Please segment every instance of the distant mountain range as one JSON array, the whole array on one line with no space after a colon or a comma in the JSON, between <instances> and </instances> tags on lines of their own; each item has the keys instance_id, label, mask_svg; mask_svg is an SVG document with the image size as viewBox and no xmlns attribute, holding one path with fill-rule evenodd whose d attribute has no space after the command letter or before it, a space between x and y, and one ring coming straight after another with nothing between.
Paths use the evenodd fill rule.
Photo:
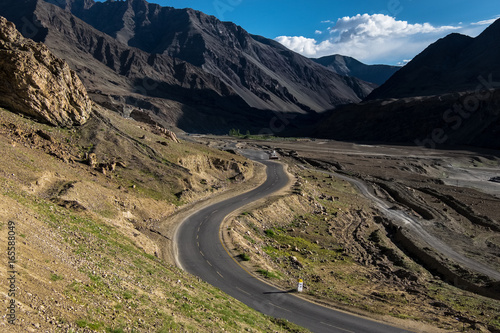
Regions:
<instances>
[{"instance_id":1,"label":"distant mountain range","mask_svg":"<svg viewBox=\"0 0 500 333\"><path fill-rule=\"evenodd\" d=\"M370 94L369 100L378 99L397 98L421 96L429 96L455 92L473 91L485 81L492 80L500 83L500 20L497 20L481 34L475 38L455 33L439 40L427 48L399 71L392 76L389 80ZM496 88L500 88L499 83Z\"/></svg>"},{"instance_id":2,"label":"distant mountain range","mask_svg":"<svg viewBox=\"0 0 500 333\"><path fill-rule=\"evenodd\" d=\"M500 20L499 19L476 38L456 34L452 34L432 44L378 88L373 91L364 102L343 106L327 112L314 128L305 132L312 136L353 141L366 141L409 143L435 148L453 145L465 145L486 147L500 149L500 43Z\"/></svg>"},{"instance_id":3,"label":"distant mountain range","mask_svg":"<svg viewBox=\"0 0 500 333\"><path fill-rule=\"evenodd\" d=\"M378 85L381 85L387 81L391 76L401 68L400 66L380 65L367 65L351 57L339 55L326 56L312 60L332 70L338 74L342 75L355 77L365 81L374 83Z\"/></svg>"},{"instance_id":4,"label":"distant mountain range","mask_svg":"<svg viewBox=\"0 0 500 333\"><path fill-rule=\"evenodd\" d=\"M322 65L289 50L275 41L250 34L235 24L221 21L197 11L164 7L141 0L95 2L91 0L3 0L0 5L0 14L13 22L25 36L43 42L57 55L68 62L79 75L95 101L129 115L131 108L146 112L156 121L179 127L187 131L198 132L227 133L227 129L232 127L255 131L268 126L276 111L306 115L324 111L339 105L360 102L377 86L353 77L334 74Z\"/></svg>"}]
</instances>

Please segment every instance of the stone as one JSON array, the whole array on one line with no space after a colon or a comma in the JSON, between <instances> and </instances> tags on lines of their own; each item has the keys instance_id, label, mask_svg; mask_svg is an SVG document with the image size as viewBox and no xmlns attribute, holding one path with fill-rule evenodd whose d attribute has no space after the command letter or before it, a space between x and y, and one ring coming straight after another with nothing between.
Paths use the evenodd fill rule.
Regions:
<instances>
[{"instance_id":1,"label":"stone","mask_svg":"<svg viewBox=\"0 0 500 333\"><path fill-rule=\"evenodd\" d=\"M176 143L180 143L180 140L179 140L174 132L163 127L156 125L154 128L155 132L161 135L162 135L169 140L172 141Z\"/></svg>"},{"instance_id":2,"label":"stone","mask_svg":"<svg viewBox=\"0 0 500 333\"><path fill-rule=\"evenodd\" d=\"M17 31L15 25L0 16L0 105L14 112L26 115L42 122L57 126L66 127L82 125L90 118L92 104L85 88L75 72L70 69L67 63L53 55L45 45L25 38Z\"/></svg>"},{"instance_id":3,"label":"stone","mask_svg":"<svg viewBox=\"0 0 500 333\"><path fill-rule=\"evenodd\" d=\"M97 156L95 153L89 153L91 154L87 154L86 160L87 158L87 164L93 168L94 168L98 165L98 161Z\"/></svg>"}]
</instances>

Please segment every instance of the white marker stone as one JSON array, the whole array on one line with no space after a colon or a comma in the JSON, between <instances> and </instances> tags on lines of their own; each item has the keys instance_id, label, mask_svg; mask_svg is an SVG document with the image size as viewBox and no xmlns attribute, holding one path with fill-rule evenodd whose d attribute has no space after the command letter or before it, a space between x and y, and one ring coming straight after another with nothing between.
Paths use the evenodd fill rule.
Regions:
<instances>
[{"instance_id":1,"label":"white marker stone","mask_svg":"<svg viewBox=\"0 0 500 333\"><path fill-rule=\"evenodd\" d=\"M304 280L300 279L299 278L297 290L298 292L302 292L303 290L303 281Z\"/></svg>"}]
</instances>

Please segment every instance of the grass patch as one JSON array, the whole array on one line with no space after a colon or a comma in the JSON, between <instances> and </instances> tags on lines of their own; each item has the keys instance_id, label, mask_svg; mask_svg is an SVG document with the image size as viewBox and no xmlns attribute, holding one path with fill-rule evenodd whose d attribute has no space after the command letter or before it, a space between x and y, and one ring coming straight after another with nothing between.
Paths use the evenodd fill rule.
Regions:
<instances>
[{"instance_id":1,"label":"grass patch","mask_svg":"<svg viewBox=\"0 0 500 333\"><path fill-rule=\"evenodd\" d=\"M243 253L238 256L242 261L250 261L250 259L251 259L249 254L247 253Z\"/></svg>"},{"instance_id":2,"label":"grass patch","mask_svg":"<svg viewBox=\"0 0 500 333\"><path fill-rule=\"evenodd\" d=\"M56 274L51 274L50 280L53 281L59 281L64 279L64 277Z\"/></svg>"},{"instance_id":3,"label":"grass patch","mask_svg":"<svg viewBox=\"0 0 500 333\"><path fill-rule=\"evenodd\" d=\"M311 331L292 323L285 319L279 318L272 318L271 321L276 324L282 329L287 332L296 333L307 333Z\"/></svg>"},{"instance_id":4,"label":"grass patch","mask_svg":"<svg viewBox=\"0 0 500 333\"><path fill-rule=\"evenodd\" d=\"M276 272L274 272L267 270L262 269L258 269L257 272L258 273L262 275L264 277L270 279L280 279L280 274Z\"/></svg>"},{"instance_id":5,"label":"grass patch","mask_svg":"<svg viewBox=\"0 0 500 333\"><path fill-rule=\"evenodd\" d=\"M131 292L127 291L126 290L123 294L123 298L127 300L131 299L133 296L133 294Z\"/></svg>"},{"instance_id":6,"label":"grass patch","mask_svg":"<svg viewBox=\"0 0 500 333\"><path fill-rule=\"evenodd\" d=\"M77 326L81 328L88 328L94 330L99 330L102 326L102 324L97 322L96 323L92 322L87 321L89 320L83 319L81 319L76 321Z\"/></svg>"},{"instance_id":7,"label":"grass patch","mask_svg":"<svg viewBox=\"0 0 500 333\"><path fill-rule=\"evenodd\" d=\"M271 229L268 229L263 232L267 235L266 236L273 238L277 235L276 234L275 231Z\"/></svg>"}]
</instances>

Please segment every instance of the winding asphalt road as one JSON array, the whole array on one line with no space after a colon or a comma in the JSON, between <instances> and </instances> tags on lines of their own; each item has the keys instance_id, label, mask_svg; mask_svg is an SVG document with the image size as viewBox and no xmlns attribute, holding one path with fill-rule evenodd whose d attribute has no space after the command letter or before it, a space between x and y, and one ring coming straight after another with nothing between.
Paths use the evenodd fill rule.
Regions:
<instances>
[{"instance_id":1,"label":"winding asphalt road","mask_svg":"<svg viewBox=\"0 0 500 333\"><path fill-rule=\"evenodd\" d=\"M205 208L188 217L178 228L175 237L178 252L177 264L186 271L195 275L251 307L263 313L274 317L287 319L314 332L326 332L343 333L347 332L364 333L402 333L407 331L354 315L313 304L288 292L277 289L255 278L241 267L234 258L229 255L220 239L220 225L226 215L243 206L267 196L283 188L289 182L282 164L267 160L267 154L260 153L251 157L267 166L267 180L259 187L251 191Z\"/></svg>"}]
</instances>

